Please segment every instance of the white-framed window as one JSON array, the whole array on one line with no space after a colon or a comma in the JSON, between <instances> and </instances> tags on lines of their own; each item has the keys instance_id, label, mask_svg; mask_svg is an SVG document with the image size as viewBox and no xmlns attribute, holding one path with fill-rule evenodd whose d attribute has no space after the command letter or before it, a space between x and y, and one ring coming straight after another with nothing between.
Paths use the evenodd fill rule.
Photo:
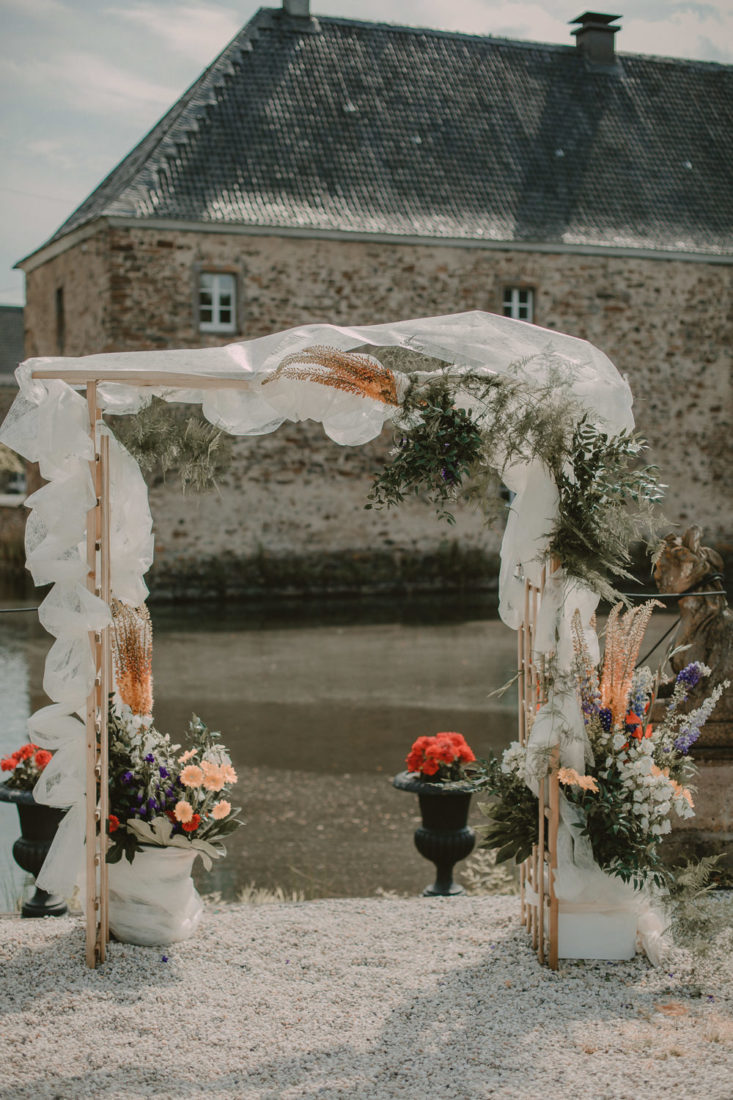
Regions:
<instances>
[{"instance_id":1,"label":"white-framed window","mask_svg":"<svg viewBox=\"0 0 733 1100\"><path fill-rule=\"evenodd\" d=\"M236 331L236 278L234 274L202 271L199 274L198 289L198 327L201 332L232 333Z\"/></svg>"},{"instance_id":2,"label":"white-framed window","mask_svg":"<svg viewBox=\"0 0 733 1100\"><path fill-rule=\"evenodd\" d=\"M502 305L503 315L508 317L532 323L534 316L534 289L514 286L508 286L504 288Z\"/></svg>"}]
</instances>

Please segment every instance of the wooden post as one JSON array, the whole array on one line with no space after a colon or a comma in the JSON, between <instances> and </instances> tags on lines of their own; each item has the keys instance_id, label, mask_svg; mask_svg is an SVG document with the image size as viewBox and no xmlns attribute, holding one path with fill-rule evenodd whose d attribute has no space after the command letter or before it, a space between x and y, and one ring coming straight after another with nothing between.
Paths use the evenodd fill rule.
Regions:
<instances>
[{"instance_id":1,"label":"wooden post","mask_svg":"<svg viewBox=\"0 0 733 1100\"><path fill-rule=\"evenodd\" d=\"M548 960L550 969L558 970L558 946L559 918L558 901L555 891L555 873L557 869L557 844L559 821L559 782L558 778L559 756L559 747L553 750L549 780L548 851L549 856L548 879L549 903L549 913Z\"/></svg>"},{"instance_id":2,"label":"wooden post","mask_svg":"<svg viewBox=\"0 0 733 1100\"><path fill-rule=\"evenodd\" d=\"M108 813L107 704L111 663L109 627L88 634L95 671L94 682L87 699L86 722L86 960L88 967L94 968L105 960L108 935L107 910L106 825ZM95 502L87 515L87 589L109 603L110 591L108 439L97 439L101 413L97 403L96 382L87 382L87 397L90 435L93 443L94 456L90 463Z\"/></svg>"},{"instance_id":3,"label":"wooden post","mask_svg":"<svg viewBox=\"0 0 733 1100\"><path fill-rule=\"evenodd\" d=\"M557 840L559 821L559 786L557 775L559 760L559 747L555 745L550 758L549 775L540 781L538 796L537 842L533 845L531 855L520 867L521 915L541 963L547 962L552 969L558 968L558 936L559 916L554 877L557 866ZM547 576L560 567L556 559L551 559L548 566L543 568L539 587L525 580L523 620L518 631L518 727L520 744L526 745L537 707L547 701L544 691L544 659L536 660L534 652L537 618ZM548 916L547 933L545 937L545 912ZM528 900L527 887L532 891Z\"/></svg>"},{"instance_id":4,"label":"wooden post","mask_svg":"<svg viewBox=\"0 0 733 1100\"><path fill-rule=\"evenodd\" d=\"M521 623L517 633L517 667L518 671L517 682L518 728L518 740L520 745L525 745L524 698L524 631ZM527 875L527 860L520 864L519 870L521 917L522 922L528 927L529 915L525 898L525 886Z\"/></svg>"}]
</instances>

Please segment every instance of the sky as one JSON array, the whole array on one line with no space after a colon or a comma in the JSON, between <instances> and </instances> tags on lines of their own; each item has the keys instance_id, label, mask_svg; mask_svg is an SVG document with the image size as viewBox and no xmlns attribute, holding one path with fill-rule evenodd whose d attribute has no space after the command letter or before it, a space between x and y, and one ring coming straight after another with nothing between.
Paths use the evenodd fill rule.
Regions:
<instances>
[{"instance_id":1,"label":"sky","mask_svg":"<svg viewBox=\"0 0 733 1100\"><path fill-rule=\"evenodd\" d=\"M263 4L241 0L0 0L0 305L24 304L24 277L12 265L42 245L106 175L127 154L261 6L280 7L279 0ZM569 21L587 9L568 0L310 0L313 13L536 41L573 45ZM733 64L733 1L624 0L617 50Z\"/></svg>"}]
</instances>

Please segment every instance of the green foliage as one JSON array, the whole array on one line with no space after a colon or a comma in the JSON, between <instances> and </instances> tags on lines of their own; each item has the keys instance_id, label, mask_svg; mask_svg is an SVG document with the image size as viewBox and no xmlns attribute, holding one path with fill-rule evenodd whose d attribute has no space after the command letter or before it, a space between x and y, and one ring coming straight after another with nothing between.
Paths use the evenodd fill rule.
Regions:
<instances>
[{"instance_id":1,"label":"green foliage","mask_svg":"<svg viewBox=\"0 0 733 1100\"><path fill-rule=\"evenodd\" d=\"M502 771L501 764L492 754L488 760L478 762L470 768L472 778L479 784L482 791L492 796L492 801L478 804L483 815L489 819L489 824L479 827L480 843L478 847L496 850L496 864L512 859L518 864L530 857L533 845L537 843L539 803L537 798L515 771L507 772Z\"/></svg>"},{"instance_id":2,"label":"green foliage","mask_svg":"<svg viewBox=\"0 0 733 1100\"><path fill-rule=\"evenodd\" d=\"M209 423L198 409L193 413L188 407L172 405L154 396L150 405L133 416L111 417L110 422L116 437L133 456L144 473L163 479L170 473L178 475L183 493L189 488L199 492L215 486L218 477L230 467L232 438Z\"/></svg>"},{"instance_id":3,"label":"green foliage","mask_svg":"<svg viewBox=\"0 0 733 1100\"><path fill-rule=\"evenodd\" d=\"M611 437L594 427L572 392L572 377L564 367L550 362L547 379L541 386L526 374L527 362L518 362L504 375L440 373L412 381L406 392L389 461L375 479L366 508L398 505L407 495L424 493L444 520L455 522L446 504L463 498L480 504L490 524L498 517L496 483L504 470L515 463L540 460L552 474L559 491L559 519L550 537L549 553L558 558L569 575L578 577L612 602L620 597L607 575L617 578L629 577L630 546L644 538L651 544L661 521L653 518L654 507L663 496L654 467L639 464L646 443L627 431Z\"/></svg>"},{"instance_id":4,"label":"green foliage","mask_svg":"<svg viewBox=\"0 0 733 1100\"><path fill-rule=\"evenodd\" d=\"M673 938L676 943L687 947L697 954L705 954L718 934L730 926L730 911L723 906L709 904L716 889L715 877L721 855L705 856L698 862L688 861L686 865L676 870L671 880L666 901L666 907L670 915Z\"/></svg>"},{"instance_id":5,"label":"green foliage","mask_svg":"<svg viewBox=\"0 0 733 1100\"><path fill-rule=\"evenodd\" d=\"M658 483L655 466L639 466L639 457L646 443L628 431L611 438L590 424L585 416L574 426L568 464L553 470L560 496L558 521L551 538L550 553L558 558L567 572L580 578L611 602L621 596L607 579L607 575L629 578L630 545L645 536L651 541L661 521L653 518L653 506L663 498L663 487Z\"/></svg>"},{"instance_id":6,"label":"green foliage","mask_svg":"<svg viewBox=\"0 0 733 1100\"><path fill-rule=\"evenodd\" d=\"M482 436L477 426L466 412L455 407L452 390L446 379L442 378L423 389L410 388L403 407L403 419L416 413L414 426L397 431L392 459L376 477L368 498L367 509L395 505L404 500L406 495L425 492L430 502L436 505L439 517L453 523L455 517L444 507L447 502L455 499L463 480L480 460L482 449Z\"/></svg>"},{"instance_id":7,"label":"green foliage","mask_svg":"<svg viewBox=\"0 0 733 1100\"><path fill-rule=\"evenodd\" d=\"M660 888L666 887L670 876L662 861L657 838L650 838L648 830L642 827L639 816L634 814L628 791L624 786L619 771L612 767L605 776L592 767L588 773L594 775L599 792L587 792L576 786L564 786L563 792L569 801L583 810L586 825L580 827L581 834L589 838L595 860L604 871L618 876L626 883L631 882L637 890L649 882Z\"/></svg>"}]
</instances>

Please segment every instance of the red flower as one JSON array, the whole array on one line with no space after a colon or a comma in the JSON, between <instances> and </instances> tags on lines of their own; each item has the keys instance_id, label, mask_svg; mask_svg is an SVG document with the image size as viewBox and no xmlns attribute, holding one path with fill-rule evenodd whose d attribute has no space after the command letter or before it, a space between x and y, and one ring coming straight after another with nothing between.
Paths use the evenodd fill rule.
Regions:
<instances>
[{"instance_id":1,"label":"red flower","mask_svg":"<svg viewBox=\"0 0 733 1100\"><path fill-rule=\"evenodd\" d=\"M19 760L25 760L30 758L39 747L31 743L28 743L22 747L13 755L17 755Z\"/></svg>"},{"instance_id":2,"label":"red flower","mask_svg":"<svg viewBox=\"0 0 733 1100\"><path fill-rule=\"evenodd\" d=\"M201 815L194 813L190 821L181 823L184 831L191 833L197 829L201 822Z\"/></svg>"},{"instance_id":3,"label":"red flower","mask_svg":"<svg viewBox=\"0 0 733 1100\"><path fill-rule=\"evenodd\" d=\"M52 753L46 750L40 749L35 753L34 761L38 768L41 769L45 768L52 758Z\"/></svg>"},{"instance_id":4,"label":"red flower","mask_svg":"<svg viewBox=\"0 0 733 1100\"><path fill-rule=\"evenodd\" d=\"M109 824L108 831L110 834L116 831L120 826L119 820L116 815L110 813L109 818Z\"/></svg>"},{"instance_id":5,"label":"red flower","mask_svg":"<svg viewBox=\"0 0 733 1100\"><path fill-rule=\"evenodd\" d=\"M454 732L442 732L432 736L422 736L415 740L406 759L408 770L428 776L432 776L439 772L442 764L449 768L458 763L467 763L475 760L475 756L461 734Z\"/></svg>"},{"instance_id":6,"label":"red flower","mask_svg":"<svg viewBox=\"0 0 733 1100\"><path fill-rule=\"evenodd\" d=\"M642 727L642 720L633 712L629 711L626 715L625 722L626 731L629 732L632 738L639 740L652 737L652 725L648 724L644 730Z\"/></svg>"},{"instance_id":7,"label":"red flower","mask_svg":"<svg viewBox=\"0 0 733 1100\"><path fill-rule=\"evenodd\" d=\"M18 761L13 754L12 756L4 758L0 761L0 769L3 771L9 771L14 770L18 762Z\"/></svg>"}]
</instances>

